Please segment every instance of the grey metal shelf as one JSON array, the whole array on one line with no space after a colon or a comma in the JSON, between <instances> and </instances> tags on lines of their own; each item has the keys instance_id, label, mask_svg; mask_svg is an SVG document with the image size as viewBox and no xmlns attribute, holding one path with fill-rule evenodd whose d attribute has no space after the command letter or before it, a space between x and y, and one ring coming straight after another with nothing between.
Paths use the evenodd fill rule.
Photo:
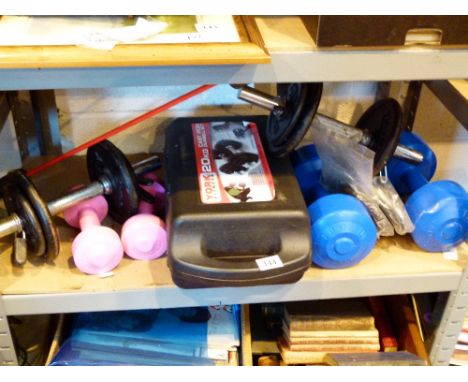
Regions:
<instances>
[{"instance_id":1,"label":"grey metal shelf","mask_svg":"<svg viewBox=\"0 0 468 382\"><path fill-rule=\"evenodd\" d=\"M346 278L334 280L304 279L294 284L248 287L197 289L186 290L173 286L166 286L150 288L144 287L135 290L103 291L67 293L68 292L41 294L7 295L2 297L6 315L16 315L62 313L71 313L87 311L108 311L202 306L208 306L224 304L248 304L270 302L279 302L360 297L371 296L454 291L458 288L462 272L452 273L416 274L385 276L372 276L352 279Z\"/></svg>"},{"instance_id":2,"label":"grey metal shelf","mask_svg":"<svg viewBox=\"0 0 468 382\"><path fill-rule=\"evenodd\" d=\"M52 265L46 264L40 267L27 263L20 272L9 264L8 249L0 253L0 267L3 271L0 286L3 296L3 304L6 315L17 315L38 314L154 308L166 308L228 304L245 304L265 302L339 298L446 291L457 291L468 260L468 245L461 245L458 260L446 259L442 253L426 253L417 248L410 237L381 238L371 254L354 267L334 270L311 267L297 283L280 285L193 289L181 289L173 283L165 258L145 262L125 258L115 270L113 276L104 278L82 274L71 264L71 242L75 231L64 225L59 225L62 242L61 252Z\"/></svg>"},{"instance_id":3,"label":"grey metal shelf","mask_svg":"<svg viewBox=\"0 0 468 382\"><path fill-rule=\"evenodd\" d=\"M0 90L23 90L77 88L95 88L137 86L190 85L232 83L320 82L420 80L468 78L468 66L459 64L468 61L468 49L461 50L410 48L407 49L384 51L333 51L271 52L271 64L245 65L188 66L165 67L161 66L145 67L79 68L36 69L0 69Z\"/></svg>"}]
</instances>

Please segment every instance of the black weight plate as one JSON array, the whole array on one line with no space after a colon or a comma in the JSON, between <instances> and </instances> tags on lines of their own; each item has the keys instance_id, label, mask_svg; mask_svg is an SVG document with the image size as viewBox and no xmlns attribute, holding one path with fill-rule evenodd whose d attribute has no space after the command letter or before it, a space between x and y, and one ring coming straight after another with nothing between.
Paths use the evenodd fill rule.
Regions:
<instances>
[{"instance_id":1,"label":"black weight plate","mask_svg":"<svg viewBox=\"0 0 468 382\"><path fill-rule=\"evenodd\" d=\"M287 134L282 135L280 140L272 140L268 134L270 130L269 126L278 123L274 121L279 117L274 114L276 113L271 113L268 122L267 134L266 135L269 152L276 157L285 157L297 147L309 129L313 119L315 117L321 98L323 87L323 83L305 83L301 85L301 94L305 97L304 102L299 104L300 108L297 118L292 118L288 120L292 123L283 125Z\"/></svg>"},{"instance_id":2,"label":"black weight plate","mask_svg":"<svg viewBox=\"0 0 468 382\"><path fill-rule=\"evenodd\" d=\"M267 126L267 137L269 141L276 143L280 143L284 141L284 139L290 135L296 125L305 105L307 93L307 84L297 83L290 83L286 84L277 84L277 96L283 100L285 106L279 111L272 111Z\"/></svg>"},{"instance_id":3,"label":"black weight plate","mask_svg":"<svg viewBox=\"0 0 468 382\"><path fill-rule=\"evenodd\" d=\"M355 127L364 131L369 140L365 145L375 152L374 165L374 175L377 175L383 168L387 162L393 155L398 144L402 128L401 117L402 119L402 112L399 104L394 98L387 98L378 101L368 108L358 121Z\"/></svg>"},{"instance_id":4,"label":"black weight plate","mask_svg":"<svg viewBox=\"0 0 468 382\"><path fill-rule=\"evenodd\" d=\"M46 250L46 243L40 223L28 201L21 191L12 183L6 183L3 188L3 196L6 209L10 214L15 213L21 221L22 228L25 233L28 253L34 256L43 256Z\"/></svg>"},{"instance_id":5,"label":"black weight plate","mask_svg":"<svg viewBox=\"0 0 468 382\"><path fill-rule=\"evenodd\" d=\"M10 182L18 187L24 195L32 208L40 224L46 243L46 248L44 256L48 260L53 260L58 256L60 249L60 241L58 231L54 223L47 205L40 196L34 185L26 175L23 170L14 170L7 175L11 178Z\"/></svg>"},{"instance_id":6,"label":"black weight plate","mask_svg":"<svg viewBox=\"0 0 468 382\"><path fill-rule=\"evenodd\" d=\"M110 214L115 221L122 224L130 217L138 213L139 198L138 197L138 181L131 165L124 154L114 145L110 141L106 140L91 147L87 150L87 166L90 179L94 181L98 181L104 178L110 182L112 193L105 195L108 202Z\"/></svg>"}]
</instances>

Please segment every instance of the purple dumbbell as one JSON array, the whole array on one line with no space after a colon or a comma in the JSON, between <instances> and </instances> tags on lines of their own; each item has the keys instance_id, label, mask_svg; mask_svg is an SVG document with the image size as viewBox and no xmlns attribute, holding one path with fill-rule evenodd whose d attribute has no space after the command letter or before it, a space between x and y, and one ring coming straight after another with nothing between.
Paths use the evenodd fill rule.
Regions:
<instances>
[{"instance_id":1,"label":"purple dumbbell","mask_svg":"<svg viewBox=\"0 0 468 382\"><path fill-rule=\"evenodd\" d=\"M121 236L121 240L125 253L132 258L142 260L150 260L155 259L163 255L167 250L167 235L164 222L158 217L154 215L155 206L142 200L139 205L139 214L135 215L127 220L122 227ZM157 177L152 174L148 174L144 177L153 181L150 185L141 186L155 198L158 204L160 204L163 196L165 195L165 188L157 182Z\"/></svg>"},{"instance_id":2,"label":"purple dumbbell","mask_svg":"<svg viewBox=\"0 0 468 382\"><path fill-rule=\"evenodd\" d=\"M118 265L123 257L123 247L118 234L110 228L100 225L101 221L105 218L108 212L108 205L106 199L102 196L97 196L75 205L64 211L64 217L67 223L72 226L77 228L81 228L81 232L77 235L72 244L72 251L75 264L82 272L89 274L100 274L111 271Z\"/></svg>"}]
</instances>

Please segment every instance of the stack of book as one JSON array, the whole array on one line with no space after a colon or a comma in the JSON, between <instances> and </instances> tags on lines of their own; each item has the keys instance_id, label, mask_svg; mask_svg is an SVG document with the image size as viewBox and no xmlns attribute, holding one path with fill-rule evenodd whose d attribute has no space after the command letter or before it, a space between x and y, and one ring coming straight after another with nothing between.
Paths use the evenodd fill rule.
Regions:
<instances>
[{"instance_id":1,"label":"stack of book","mask_svg":"<svg viewBox=\"0 0 468 382\"><path fill-rule=\"evenodd\" d=\"M217 306L213 307L109 312L87 313L80 313L74 321L72 333L53 360L50 365L220 365L237 365L240 342L238 306Z\"/></svg>"},{"instance_id":2,"label":"stack of book","mask_svg":"<svg viewBox=\"0 0 468 382\"><path fill-rule=\"evenodd\" d=\"M466 315L464 321L461 332L458 337L458 339L450 364L464 366L468 365L468 315Z\"/></svg>"},{"instance_id":3,"label":"stack of book","mask_svg":"<svg viewBox=\"0 0 468 382\"><path fill-rule=\"evenodd\" d=\"M374 318L365 299L336 299L334 300L295 302L285 304L282 335L279 339L278 344L284 363L289 364L319 364L324 362L325 356L329 353L349 353L376 352L380 350L379 333L376 327Z\"/></svg>"}]
</instances>

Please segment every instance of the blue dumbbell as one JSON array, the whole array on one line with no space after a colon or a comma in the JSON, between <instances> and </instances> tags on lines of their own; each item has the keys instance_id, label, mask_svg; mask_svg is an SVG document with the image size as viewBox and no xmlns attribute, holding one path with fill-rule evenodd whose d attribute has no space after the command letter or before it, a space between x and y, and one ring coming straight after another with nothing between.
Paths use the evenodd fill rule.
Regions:
<instances>
[{"instance_id":1,"label":"blue dumbbell","mask_svg":"<svg viewBox=\"0 0 468 382\"><path fill-rule=\"evenodd\" d=\"M392 158L387 164L388 175L398 193L403 196L411 194L406 202L407 211L415 226L412 236L417 245L426 251L435 252L448 250L455 247L468 238L468 194L460 185L455 182L447 180L436 181L429 183L436 169L437 161L434 153L422 139L413 133L405 132L400 135L400 143L416 150L423 154L424 159L422 163L415 165Z\"/></svg>"},{"instance_id":2,"label":"blue dumbbell","mask_svg":"<svg viewBox=\"0 0 468 382\"><path fill-rule=\"evenodd\" d=\"M355 197L344 194L329 194L320 183L322 164L314 145L307 145L291 153L291 160L302 192L307 205L311 221L311 234L313 247L312 260L316 265L325 268L345 268L355 265L368 255L375 245L377 238L377 229L365 206Z\"/></svg>"}]
</instances>

